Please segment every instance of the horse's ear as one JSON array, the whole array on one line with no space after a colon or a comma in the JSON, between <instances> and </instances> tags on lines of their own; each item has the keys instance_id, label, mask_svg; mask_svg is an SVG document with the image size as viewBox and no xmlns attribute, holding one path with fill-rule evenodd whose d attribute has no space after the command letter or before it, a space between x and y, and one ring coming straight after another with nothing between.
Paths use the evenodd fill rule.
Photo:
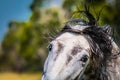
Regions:
<instances>
[{"instance_id":1,"label":"horse's ear","mask_svg":"<svg viewBox=\"0 0 120 80\"><path fill-rule=\"evenodd\" d=\"M61 31L66 31L64 30L73 29L68 25L66 24Z\"/></svg>"},{"instance_id":2,"label":"horse's ear","mask_svg":"<svg viewBox=\"0 0 120 80\"><path fill-rule=\"evenodd\" d=\"M113 31L110 25L108 25L101 28L109 35L112 36L113 35Z\"/></svg>"}]
</instances>

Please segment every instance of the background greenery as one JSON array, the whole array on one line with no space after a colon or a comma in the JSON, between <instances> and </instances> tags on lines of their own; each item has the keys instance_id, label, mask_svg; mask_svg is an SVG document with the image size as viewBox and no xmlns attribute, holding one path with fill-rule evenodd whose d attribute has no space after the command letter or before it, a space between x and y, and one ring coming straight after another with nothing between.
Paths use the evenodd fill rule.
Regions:
<instances>
[{"instance_id":1,"label":"background greenery","mask_svg":"<svg viewBox=\"0 0 120 80\"><path fill-rule=\"evenodd\" d=\"M10 71L23 72L27 71L28 72L36 72L41 71L41 73L43 69L43 65L48 53L47 46L49 42L48 38L47 37L48 35L52 35L52 36L56 35L56 31L59 31L63 26L66 21L71 18L78 18L78 17L86 19L82 15L78 14L73 15L73 12L77 10L76 7L77 5L81 10L85 9L83 7L84 3L85 3L90 6L90 10L91 12L96 18L97 20L97 15L101 12L99 23L100 26L108 24L111 25L114 31L114 35L116 39L117 42L120 42L119 39L120 41L119 33L120 35L120 15L119 17L120 9L120 0L63 0L63 2L61 6L59 7L46 7L47 4L44 3L48 2L48 3L52 0L33 0L33 3L29 6L32 12L32 14L28 21L24 22L14 21L9 22L8 26L8 30L3 40L0 45L0 70L1 72L6 71ZM103 10L100 9L104 8L103 9Z\"/></svg>"}]
</instances>

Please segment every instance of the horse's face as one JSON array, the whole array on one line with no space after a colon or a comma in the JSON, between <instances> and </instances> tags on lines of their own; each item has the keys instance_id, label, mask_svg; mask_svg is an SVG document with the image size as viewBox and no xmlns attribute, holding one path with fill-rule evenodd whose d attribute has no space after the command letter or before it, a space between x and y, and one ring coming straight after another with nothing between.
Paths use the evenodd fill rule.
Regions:
<instances>
[{"instance_id":1,"label":"horse's face","mask_svg":"<svg viewBox=\"0 0 120 80\"><path fill-rule=\"evenodd\" d=\"M44 66L44 70L42 80L73 80L77 78L78 77L80 78L83 74L85 69L89 62L90 56L90 47L88 42L84 36L75 34L74 33L66 32L59 36L49 44L48 49L49 47L49 54L46 61Z\"/></svg>"}]
</instances>

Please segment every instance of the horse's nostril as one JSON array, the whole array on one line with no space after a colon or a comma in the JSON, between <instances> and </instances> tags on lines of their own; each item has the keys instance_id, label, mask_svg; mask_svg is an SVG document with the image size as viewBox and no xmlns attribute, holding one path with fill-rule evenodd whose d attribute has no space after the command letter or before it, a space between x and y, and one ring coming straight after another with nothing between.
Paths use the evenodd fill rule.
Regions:
<instances>
[{"instance_id":1,"label":"horse's nostril","mask_svg":"<svg viewBox=\"0 0 120 80\"><path fill-rule=\"evenodd\" d=\"M43 70L42 75L45 75L46 73L46 71L44 71Z\"/></svg>"}]
</instances>

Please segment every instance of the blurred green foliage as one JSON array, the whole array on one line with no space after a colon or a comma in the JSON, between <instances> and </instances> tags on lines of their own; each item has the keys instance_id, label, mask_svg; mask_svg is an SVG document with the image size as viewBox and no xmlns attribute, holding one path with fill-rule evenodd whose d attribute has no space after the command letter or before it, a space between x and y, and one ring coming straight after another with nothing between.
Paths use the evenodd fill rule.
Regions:
<instances>
[{"instance_id":1,"label":"blurred green foliage","mask_svg":"<svg viewBox=\"0 0 120 80\"><path fill-rule=\"evenodd\" d=\"M46 35L54 34L53 35L53 36L56 35L56 31L59 31L63 26L67 19L81 17L79 18L84 18L83 15L81 15L77 13L73 14L73 12L77 10L76 6L80 8L81 10L85 9L83 7L84 3L90 6L90 10L93 15L97 18L100 12L101 12L99 23L101 25L110 24L114 28L115 36L117 39L118 40L119 39L120 27L119 29L120 23L120 17L119 15L120 11L120 7L119 5L120 1L118 0L63 0L63 3L61 7L45 7L44 1L46 1L50 2L52 0L34 0L30 7L32 14L28 21L25 22L11 21L8 26L8 30L1 44L0 49L0 71L9 70L22 72L20 71L42 71L44 62L48 52L47 50L47 46L49 42ZM103 10L100 9L104 8L103 9Z\"/></svg>"}]
</instances>

